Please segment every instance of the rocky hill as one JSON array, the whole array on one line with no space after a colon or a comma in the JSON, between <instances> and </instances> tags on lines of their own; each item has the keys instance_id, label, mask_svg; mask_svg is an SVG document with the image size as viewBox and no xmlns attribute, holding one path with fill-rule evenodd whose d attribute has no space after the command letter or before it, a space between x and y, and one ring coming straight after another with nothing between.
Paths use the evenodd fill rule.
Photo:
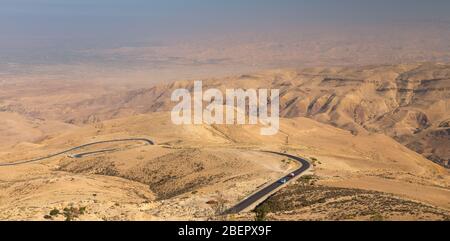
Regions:
<instances>
[{"instance_id":1,"label":"rocky hill","mask_svg":"<svg viewBox=\"0 0 450 241\"><path fill-rule=\"evenodd\" d=\"M431 63L420 64L373 66L358 67L312 68L297 70L276 70L218 79L204 80L204 88L218 88L223 90L227 88L280 88L281 100L281 113L284 118L306 117L347 130L356 135L375 133L384 133L431 160L448 167L450 158L449 146L450 142L449 130L450 108L450 65ZM173 83L157 85L151 88L118 93L113 95L107 94L64 105L60 112L60 118L66 122L80 124L93 122L136 114L163 111L168 111L175 105L170 100L171 92L178 88L193 89L193 81L179 81Z\"/></svg>"}]
</instances>

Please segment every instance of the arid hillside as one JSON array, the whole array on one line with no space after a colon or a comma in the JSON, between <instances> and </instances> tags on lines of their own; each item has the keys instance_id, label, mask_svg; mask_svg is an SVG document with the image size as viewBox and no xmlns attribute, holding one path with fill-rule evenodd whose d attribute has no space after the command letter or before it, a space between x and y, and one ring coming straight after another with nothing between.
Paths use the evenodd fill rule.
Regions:
<instances>
[{"instance_id":1,"label":"arid hillside","mask_svg":"<svg viewBox=\"0 0 450 241\"><path fill-rule=\"evenodd\" d=\"M444 166L449 166L450 154L448 146L450 145L449 129L450 111L450 66L445 64L424 63L419 64L354 67L310 68L299 70L276 70L204 81L204 88L218 88L223 90L227 88L278 88L281 92L281 113L284 118L306 117L347 130L354 134L383 133L393 138L409 148ZM162 84L149 88L126 91L121 91L84 95L80 98L72 97L69 102L57 98L39 102L32 98L33 102L26 98L0 102L0 109L4 112L16 112L29 117L60 121L69 124L79 125L137 114L171 110L175 103L170 101L171 92L178 88L193 89L193 81L180 81L168 84ZM65 99L76 94L70 93Z\"/></svg>"},{"instance_id":2,"label":"arid hillside","mask_svg":"<svg viewBox=\"0 0 450 241\"><path fill-rule=\"evenodd\" d=\"M135 137L151 138L157 145L148 145L138 142L111 144L101 144L35 163L0 168L1 185L0 200L1 219L49 219L60 220L68 217L78 220L170 220L215 219L223 208L230 207L260 187L269 183L298 167L292 160L258 151L263 150L283 151L308 158L314 165L313 171L318 184L331 188L358 188L364 190L386 192L400 200L422 203L430 210L450 209L448 171L381 134L355 136L347 131L306 118L281 119L281 131L277 136L267 137L259 135L260 126L172 126L169 112L160 112L105 121L88 125L31 143L23 142L3 152L0 157L1 163L8 163L43 156L78 145L96 141ZM90 153L97 150L106 152L87 154L75 159L75 154ZM446 218L438 215L426 218L432 220ZM322 216L311 213L317 220Z\"/></svg>"},{"instance_id":3,"label":"arid hillside","mask_svg":"<svg viewBox=\"0 0 450 241\"><path fill-rule=\"evenodd\" d=\"M314 184L314 177L310 176L305 176L301 181L282 190L278 193L271 197L255 209L255 216L260 220L331 220L337 221L348 220L380 221L389 220L450 220L450 213L448 210L438 208L422 203L406 199L387 193L370 191L359 189L339 188L323 186ZM240 218L251 220L253 215L243 214Z\"/></svg>"},{"instance_id":4,"label":"arid hillside","mask_svg":"<svg viewBox=\"0 0 450 241\"><path fill-rule=\"evenodd\" d=\"M259 151L271 150L289 153L307 158L313 165L310 175L315 179L312 187L303 187L302 179L297 183L299 190L311 193L311 200L297 193L295 187L281 192L267 202L294 200L292 205L284 207L269 205L268 219L401 219L426 220L447 219L450 206L450 184L448 167L450 138L449 134L450 66L445 64L415 64L354 67L336 67L262 71L258 73L203 80L204 89L253 88L278 88L281 95L281 115L280 132L274 136L266 137L259 134L261 126L237 125L198 125L174 126L170 119L170 111L176 103L169 101L172 91L179 88L193 89L193 80L187 80L160 84L145 88L133 87L132 81L126 85L99 81L77 80L64 85L55 78L35 80L31 77L14 83L7 81L0 84L0 163L8 163L45 156L71 147L96 141L135 137L152 139L157 144L130 143L99 145L34 163L0 168L0 219L60 219L69 218L85 220L138 220L215 219L224 208L230 207L259 188L292 171L298 165L291 160ZM379 205L370 210L353 207L364 206L370 202ZM246 215L226 218L247 219L255 217ZM301 205L296 204L296 199L303 200ZM390 208L382 208L384 202ZM327 209L328 213L316 212Z\"/></svg>"}]
</instances>

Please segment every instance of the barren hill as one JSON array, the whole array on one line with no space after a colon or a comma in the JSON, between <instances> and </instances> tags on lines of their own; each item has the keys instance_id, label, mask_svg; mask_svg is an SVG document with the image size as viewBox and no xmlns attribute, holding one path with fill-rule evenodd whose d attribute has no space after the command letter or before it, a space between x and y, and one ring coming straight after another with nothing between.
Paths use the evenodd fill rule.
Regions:
<instances>
[{"instance_id":1,"label":"barren hill","mask_svg":"<svg viewBox=\"0 0 450 241\"><path fill-rule=\"evenodd\" d=\"M204 89L211 88L275 88L280 89L282 119L279 134L268 137L259 135L260 126L236 125L198 125L176 126L171 123L169 110L176 104L170 101L171 92L178 88L193 89L193 81L180 81L156 85L152 87L132 90L116 86L74 82L64 87L56 80L36 84L28 82L1 85L0 108L0 162L10 162L44 156L71 147L95 141L134 137L144 137L154 140L158 145L147 146L134 143L117 145L103 145L82 151L87 153L98 150L106 150L77 158L61 156L33 164L0 168L0 219L60 219L62 215L47 217L52 208L74 210L80 215L79 219L135 220L146 219L208 219L216 216L219 201L229 207L262 186L292 171L296 164L289 160L258 151L263 150L283 151L308 158L313 164L313 192L320 196L335 193L326 203L315 203L321 209L341 207L325 215L312 212L308 208L294 206L280 210L287 212L309 210L304 219L331 219L344 208L342 200L358 198L356 205L389 202L394 212L389 214L392 219L446 219L449 215L449 171L429 160L448 167L450 138L449 133L450 65L432 63L416 64L351 67L310 68L298 70L274 70L203 81ZM418 206L417 212L402 213L398 210ZM277 213L279 219L289 219L294 216ZM287 198L282 191L274 200ZM353 215L361 210L348 209L348 214ZM377 206L377 212L390 211ZM353 218L369 218L363 215Z\"/></svg>"},{"instance_id":2,"label":"barren hill","mask_svg":"<svg viewBox=\"0 0 450 241\"><path fill-rule=\"evenodd\" d=\"M306 157L314 164L314 171L318 184L328 187L349 188L386 192L405 202L425 203L430 211L435 207L449 209L449 186L448 171L381 134L355 136L347 131L303 117L282 119L280 132L276 136L266 137L259 135L259 126L210 126L202 125L172 126L169 112L157 112L95 123L41 140L33 144L22 143L0 155L2 162L20 160L54 153L62 149L95 141L125 138L130 136L151 138L158 144L153 146L137 143L105 144L81 150L72 154L97 150L111 150L104 153L91 154L77 158L62 156L26 165L1 168L0 214L2 219L42 219L46 218L61 219L61 215L48 217L51 210L73 208L86 210L76 218L89 220L96 219L114 220L147 219L208 219L218 214L214 203L222 202L229 207L262 186L275 180L296 168L296 163L288 159L261 152L257 150L278 150Z\"/></svg>"},{"instance_id":3,"label":"barren hill","mask_svg":"<svg viewBox=\"0 0 450 241\"><path fill-rule=\"evenodd\" d=\"M350 131L354 134L384 133L431 160L445 166L449 166L450 154L449 150L450 140L449 134L450 104L450 65L431 63L417 64L355 67L311 68L299 70L277 70L204 81L204 88L217 88L221 89L232 88L278 88L281 92L281 113L284 118L306 117ZM151 88L97 96L59 105L57 119L73 124L89 123L136 114L170 110L174 104L170 99L171 92L178 88L192 89L193 81L179 81L174 83L157 85Z\"/></svg>"}]
</instances>

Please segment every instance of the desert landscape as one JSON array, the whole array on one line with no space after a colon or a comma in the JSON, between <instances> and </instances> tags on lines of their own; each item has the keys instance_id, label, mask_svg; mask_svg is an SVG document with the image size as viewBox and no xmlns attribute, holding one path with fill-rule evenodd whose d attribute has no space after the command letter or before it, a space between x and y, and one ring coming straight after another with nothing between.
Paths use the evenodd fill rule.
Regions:
<instances>
[{"instance_id":1,"label":"desert landscape","mask_svg":"<svg viewBox=\"0 0 450 241\"><path fill-rule=\"evenodd\" d=\"M82 214L72 214L81 220L185 220L234 219L254 220L254 213L222 216L223 211L262 187L297 168L299 164L292 160L260 151L265 150L284 152L304 157L313 164L313 168L291 186L269 198L267 202L292 202L278 199L285 197L295 198L296 185L302 190L314 192L311 196L326 195L325 199L313 199L311 203L271 209L268 216L278 220L303 219L394 219L421 220L448 219L450 205L448 139L450 65L434 63L350 67L331 67L271 70L206 80L203 88L276 88L281 90L281 128L276 136L260 136L258 126L246 125L196 125L176 126L171 123L170 111L174 104L169 97L175 88L191 88L194 82L187 80L124 91L119 85L112 90L98 84L73 84L63 87L52 84L51 80L39 85L3 84L2 113L2 147L0 151L2 164L42 157L76 146L99 141L132 138L147 138L156 144L149 145L141 141L99 144L34 163L1 167L1 218L7 220L64 219L63 210L83 208ZM378 202L383 207L365 212L358 209L343 216L335 216L342 208L366 206L368 202ZM52 216L49 212L56 209L62 214ZM77 158L72 155L88 153ZM15 94L14 88L21 88Z\"/></svg>"},{"instance_id":2,"label":"desert landscape","mask_svg":"<svg viewBox=\"0 0 450 241\"><path fill-rule=\"evenodd\" d=\"M68 5L47 0L40 3L7 3L0 13L0 25L6 34L0 36L0 220L106 221L147 220L156 221L179 220L279 221L334 220L380 221L403 220L450 220L450 30L446 11L433 10L431 19L424 6L409 4L391 5L383 22L363 5L342 3L332 13L317 5L263 4L221 5L201 3L167 5L160 3L125 4L115 0L112 4L76 2ZM197 80L202 80L203 89L215 89L225 93L227 89L279 89L280 127L276 136L260 135L261 124L195 124L175 125L171 119L171 111L176 104L170 97L178 89L193 90ZM398 12L410 12L429 20L398 20L403 16ZM31 5L43 11L26 19L24 14L33 12ZM346 12L351 8L359 9L364 17ZM250 104L246 102L244 110L236 107L234 111L249 112ZM161 15L147 15L153 8L161 10ZM320 20L309 12L320 13Z\"/></svg>"}]
</instances>

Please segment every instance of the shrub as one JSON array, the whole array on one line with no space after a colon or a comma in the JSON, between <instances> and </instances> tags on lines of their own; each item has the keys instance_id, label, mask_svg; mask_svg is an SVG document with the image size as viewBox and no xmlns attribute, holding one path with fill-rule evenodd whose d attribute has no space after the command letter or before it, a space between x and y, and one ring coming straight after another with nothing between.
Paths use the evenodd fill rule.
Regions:
<instances>
[{"instance_id":1,"label":"shrub","mask_svg":"<svg viewBox=\"0 0 450 241\"><path fill-rule=\"evenodd\" d=\"M55 209L51 210L49 214L51 215L49 216L56 216L60 214L60 211L58 209L54 208Z\"/></svg>"},{"instance_id":2,"label":"shrub","mask_svg":"<svg viewBox=\"0 0 450 241\"><path fill-rule=\"evenodd\" d=\"M268 206L263 204L263 205L258 206L254 211L255 213L255 221L265 221L269 212L269 208Z\"/></svg>"},{"instance_id":3,"label":"shrub","mask_svg":"<svg viewBox=\"0 0 450 241\"><path fill-rule=\"evenodd\" d=\"M63 209L63 215L65 216L66 220L67 221L71 221L79 217L79 216L84 214L86 210L86 207L81 207L77 208L73 207L67 207Z\"/></svg>"},{"instance_id":4,"label":"shrub","mask_svg":"<svg viewBox=\"0 0 450 241\"><path fill-rule=\"evenodd\" d=\"M83 215L85 213L86 209L86 207L80 207L79 210L80 215Z\"/></svg>"},{"instance_id":5,"label":"shrub","mask_svg":"<svg viewBox=\"0 0 450 241\"><path fill-rule=\"evenodd\" d=\"M384 217L380 214L378 213L376 214L371 217L370 218L371 221L383 221L384 219Z\"/></svg>"}]
</instances>

